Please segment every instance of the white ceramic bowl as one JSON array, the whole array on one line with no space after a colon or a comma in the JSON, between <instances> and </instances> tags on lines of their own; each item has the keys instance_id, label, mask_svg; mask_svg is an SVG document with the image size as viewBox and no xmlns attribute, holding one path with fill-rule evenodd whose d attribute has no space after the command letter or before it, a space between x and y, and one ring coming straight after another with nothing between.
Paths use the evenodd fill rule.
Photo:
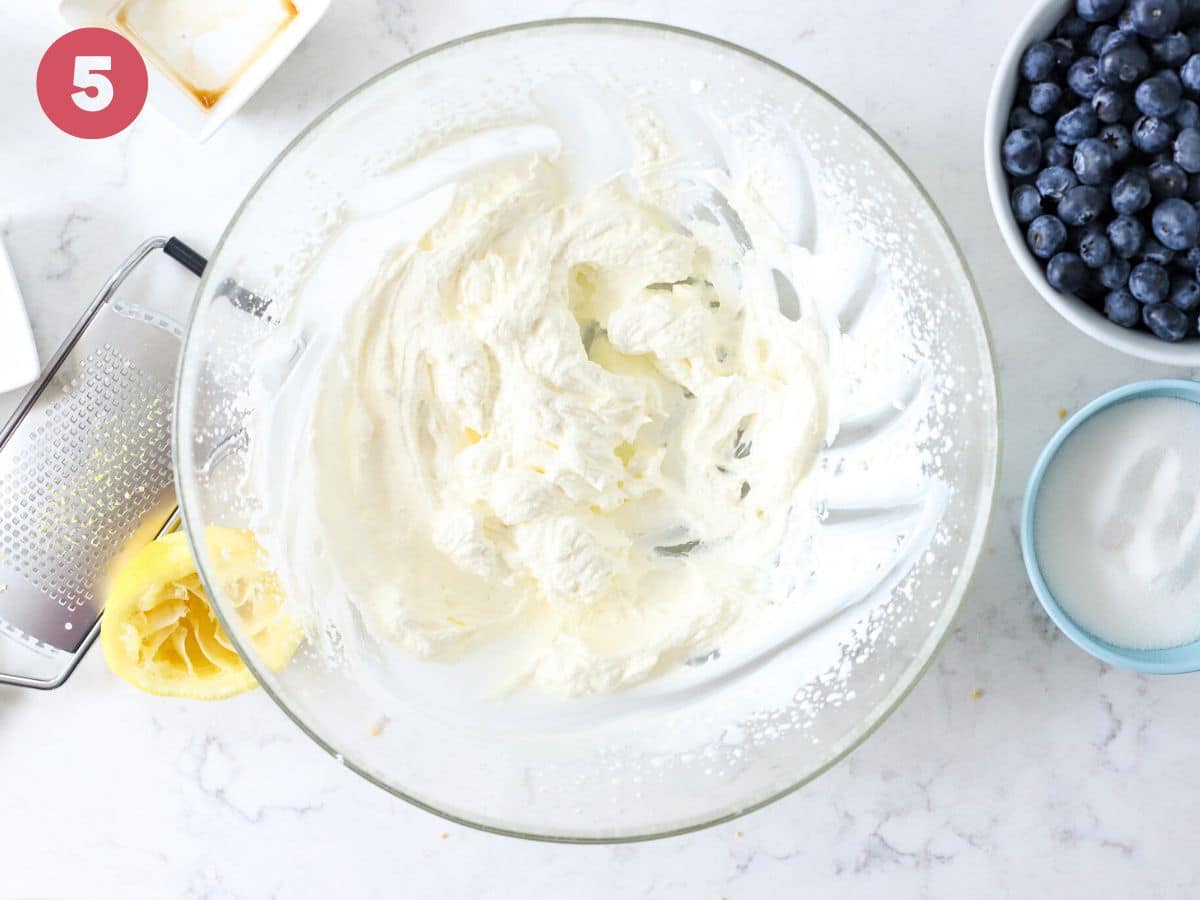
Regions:
<instances>
[{"instance_id":1,"label":"white ceramic bowl","mask_svg":"<svg viewBox=\"0 0 1200 900\"><path fill-rule=\"evenodd\" d=\"M244 105L275 72L308 34L329 8L333 0L293 0L297 13L296 17L255 59L213 106L204 108L150 59L146 59L149 82L148 104L183 131L203 142L209 138ZM123 5L119 0L61 0L58 7L60 16L72 28L95 26L113 28L112 18Z\"/></svg>"},{"instance_id":2,"label":"white ceramic bowl","mask_svg":"<svg viewBox=\"0 0 1200 900\"><path fill-rule=\"evenodd\" d=\"M1192 337L1178 343L1163 342L1147 332L1126 329L1111 322L1083 300L1051 288L1042 268L1025 243L1024 231L1012 214L1007 176L1000 162L1000 148L1007 130L1007 122L1018 84L1018 68L1021 55L1029 45L1050 35L1057 24L1074 5L1073 0L1042 0L1033 7L1017 29L999 62L990 95L984 129L985 171L992 207L1002 234L1014 258L1029 281L1049 304L1068 321L1087 335L1117 350L1151 361L1183 366L1200 366L1200 339Z\"/></svg>"}]
</instances>

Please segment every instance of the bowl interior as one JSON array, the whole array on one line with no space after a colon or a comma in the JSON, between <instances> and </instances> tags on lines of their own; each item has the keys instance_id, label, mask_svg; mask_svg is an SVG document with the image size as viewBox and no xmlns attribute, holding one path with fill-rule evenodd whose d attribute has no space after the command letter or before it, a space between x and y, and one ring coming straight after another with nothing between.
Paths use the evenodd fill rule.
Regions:
<instances>
[{"instance_id":1,"label":"bowl interior","mask_svg":"<svg viewBox=\"0 0 1200 900\"><path fill-rule=\"evenodd\" d=\"M1041 571L1036 549L1035 525L1038 497L1045 472L1064 443L1079 426L1098 413L1120 403L1150 397L1169 397L1200 403L1200 383L1177 379L1158 379L1126 385L1103 395L1082 408L1059 429L1038 458L1028 484L1022 512L1021 541L1026 568L1038 599L1056 625L1077 645L1102 661L1136 671L1158 674L1173 674L1200 671L1200 640L1165 649L1141 650L1119 646L1100 639L1076 623L1054 596Z\"/></svg>"},{"instance_id":2,"label":"bowl interior","mask_svg":"<svg viewBox=\"0 0 1200 900\"><path fill-rule=\"evenodd\" d=\"M979 552L993 496L997 453L996 397L991 357L977 298L961 256L926 194L883 143L835 101L794 74L724 42L660 26L604 20L573 20L520 26L464 39L411 59L362 86L314 123L274 164L235 215L202 281L183 352L176 409L176 471L187 526L193 539L211 525L247 526L264 501L248 478L247 418L256 407L281 401L288 373L264 376L266 350L309 340L303 286L341 228L346 198L385 197L388 173L481 129L534 121L599 142L632 110L653 109L705 163L736 170L747 146L775 148L765 157L804 174L795 187L797 231L821 254L836 232L856 235L872 273L843 308L841 430L819 465L829 505L821 510L819 577L846 594L836 612L814 621L798 578L779 636L755 653L685 670L616 696L566 702L539 698L484 700L462 685L455 666L413 660L387 646L351 660L332 658L309 640L283 670L273 672L242 627L201 543L193 540L206 584L230 633L267 690L302 728L355 771L412 802L477 827L535 838L582 841L630 840L684 831L746 812L813 778L863 740L905 695L927 666L958 609ZM266 315L258 314L233 283L272 300ZM789 549L784 547L778 574L791 578ZM903 476L881 484L885 470Z\"/></svg>"}]
</instances>

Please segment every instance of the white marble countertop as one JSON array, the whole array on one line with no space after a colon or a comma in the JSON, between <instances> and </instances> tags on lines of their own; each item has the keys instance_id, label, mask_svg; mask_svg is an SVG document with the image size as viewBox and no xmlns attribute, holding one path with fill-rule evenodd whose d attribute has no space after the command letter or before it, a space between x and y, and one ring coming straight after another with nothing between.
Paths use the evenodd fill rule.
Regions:
<instances>
[{"instance_id":1,"label":"white marble countertop","mask_svg":"<svg viewBox=\"0 0 1200 900\"><path fill-rule=\"evenodd\" d=\"M48 0L20 0L0 8L0 219L44 354L50 352L114 264L148 233L171 231L207 251L253 179L303 124L350 87L411 53L473 31L521 20L563 15L622 15L674 23L725 37L776 59L820 83L865 118L907 160L946 214L968 257L989 313L1002 382L1003 479L986 552L963 615L934 668L893 717L849 759L796 795L730 825L651 844L584 848L527 843L451 826L368 785L318 750L261 692L213 705L158 700L130 689L110 675L95 650L65 688L47 694L0 688L0 894L4 897L464 897L555 896L740 897L1186 896L1200 889L1194 846L1200 729L1194 678L1147 678L1098 664L1059 635L1038 606L1024 576L1015 535L1020 493L1036 453L1058 424L1058 415L1123 382L1167 374L1196 375L1127 359L1076 332L1043 304L1009 258L988 210L980 153L983 110L995 60L1029 3L988 0L856 0L852 3L694 0L341 0L275 78L209 143L199 147L149 111L126 133L104 142L78 142L54 130L36 104L33 82L39 56L61 29ZM182 276L161 289L189 290Z\"/></svg>"}]
</instances>

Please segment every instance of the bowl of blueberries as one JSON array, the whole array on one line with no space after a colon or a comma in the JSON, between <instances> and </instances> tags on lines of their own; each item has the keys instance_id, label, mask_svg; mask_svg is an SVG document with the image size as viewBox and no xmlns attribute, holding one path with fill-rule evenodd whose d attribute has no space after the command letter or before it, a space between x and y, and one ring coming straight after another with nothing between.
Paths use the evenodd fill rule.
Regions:
<instances>
[{"instance_id":1,"label":"bowl of blueberries","mask_svg":"<svg viewBox=\"0 0 1200 900\"><path fill-rule=\"evenodd\" d=\"M1085 333L1117 349L1150 360L1180 365L1200 364L1200 0L1051 0L1037 4L1018 30L999 65L987 116L985 164L991 201L1006 242L1028 279L1060 314Z\"/></svg>"}]
</instances>

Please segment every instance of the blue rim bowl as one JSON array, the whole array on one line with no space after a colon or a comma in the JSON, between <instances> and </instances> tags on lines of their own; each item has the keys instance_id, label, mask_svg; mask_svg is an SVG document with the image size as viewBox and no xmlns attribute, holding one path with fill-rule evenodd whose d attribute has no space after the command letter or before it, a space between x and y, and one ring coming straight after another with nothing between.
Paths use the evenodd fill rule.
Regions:
<instances>
[{"instance_id":1,"label":"blue rim bowl","mask_svg":"<svg viewBox=\"0 0 1200 900\"><path fill-rule=\"evenodd\" d=\"M1055 599L1042 574L1034 543L1034 521L1038 496L1046 470L1067 438L1083 423L1098 413L1126 401L1151 397L1171 397L1200 403L1200 383L1177 379L1157 379L1130 384L1111 391L1090 402L1067 420L1044 448L1035 465L1026 489L1021 519L1020 542L1026 570L1040 603L1058 628L1077 645L1101 661L1135 671L1153 674L1180 674L1200 671L1200 640L1164 649L1140 650L1118 646L1100 639L1078 625Z\"/></svg>"}]
</instances>

